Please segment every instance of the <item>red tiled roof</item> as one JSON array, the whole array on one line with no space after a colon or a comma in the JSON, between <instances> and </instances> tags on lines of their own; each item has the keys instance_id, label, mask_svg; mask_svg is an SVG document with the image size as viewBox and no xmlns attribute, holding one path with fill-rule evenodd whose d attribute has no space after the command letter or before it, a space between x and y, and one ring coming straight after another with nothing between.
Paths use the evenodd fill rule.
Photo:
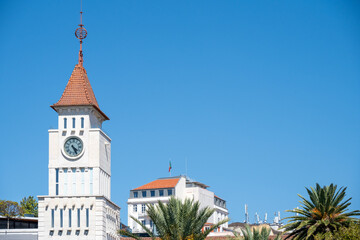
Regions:
<instances>
[{"instance_id":1,"label":"red tiled roof","mask_svg":"<svg viewBox=\"0 0 360 240\"><path fill-rule=\"evenodd\" d=\"M172 179L159 179L146 184L137 188L133 189L134 190L145 190L150 189L167 188L174 188L177 184L180 178L176 178Z\"/></svg>"},{"instance_id":2,"label":"red tiled roof","mask_svg":"<svg viewBox=\"0 0 360 240\"><path fill-rule=\"evenodd\" d=\"M51 106L56 111L56 107L67 106L93 106L106 120L110 120L100 109L96 99L87 75L85 68L81 64L77 64L74 69L71 76L61 97L59 101Z\"/></svg>"}]
</instances>

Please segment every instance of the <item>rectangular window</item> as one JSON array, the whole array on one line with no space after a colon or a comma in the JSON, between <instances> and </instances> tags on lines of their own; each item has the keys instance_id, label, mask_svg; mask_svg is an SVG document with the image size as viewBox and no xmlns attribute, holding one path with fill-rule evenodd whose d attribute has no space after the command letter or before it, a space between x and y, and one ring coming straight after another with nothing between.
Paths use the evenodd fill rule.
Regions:
<instances>
[{"instance_id":1,"label":"rectangular window","mask_svg":"<svg viewBox=\"0 0 360 240\"><path fill-rule=\"evenodd\" d=\"M85 194L85 169L83 168L81 168L81 182L82 194Z\"/></svg>"},{"instance_id":2,"label":"rectangular window","mask_svg":"<svg viewBox=\"0 0 360 240\"><path fill-rule=\"evenodd\" d=\"M56 170L56 195L59 195L59 169L58 168L54 169Z\"/></svg>"},{"instance_id":3,"label":"rectangular window","mask_svg":"<svg viewBox=\"0 0 360 240\"><path fill-rule=\"evenodd\" d=\"M72 192L74 196L76 193L76 170L74 167L72 170Z\"/></svg>"},{"instance_id":4,"label":"rectangular window","mask_svg":"<svg viewBox=\"0 0 360 240\"><path fill-rule=\"evenodd\" d=\"M146 197L146 191L142 191L142 197Z\"/></svg>"},{"instance_id":5,"label":"rectangular window","mask_svg":"<svg viewBox=\"0 0 360 240\"><path fill-rule=\"evenodd\" d=\"M86 208L86 227L89 227L89 208Z\"/></svg>"},{"instance_id":6,"label":"rectangular window","mask_svg":"<svg viewBox=\"0 0 360 240\"><path fill-rule=\"evenodd\" d=\"M75 120L76 122L75 118L72 118L72 124L73 126L71 127L75 128Z\"/></svg>"},{"instance_id":7,"label":"rectangular window","mask_svg":"<svg viewBox=\"0 0 360 240\"><path fill-rule=\"evenodd\" d=\"M63 209L60 209L60 228L64 227L63 226Z\"/></svg>"},{"instance_id":8,"label":"rectangular window","mask_svg":"<svg viewBox=\"0 0 360 240\"><path fill-rule=\"evenodd\" d=\"M51 227L54 228L54 218L55 216L54 217L55 213L54 211L56 210L52 209L51 209Z\"/></svg>"},{"instance_id":9,"label":"rectangular window","mask_svg":"<svg viewBox=\"0 0 360 240\"><path fill-rule=\"evenodd\" d=\"M93 169L91 168L89 169L90 173L90 187L89 185L90 191L91 196L93 193Z\"/></svg>"},{"instance_id":10,"label":"rectangular window","mask_svg":"<svg viewBox=\"0 0 360 240\"><path fill-rule=\"evenodd\" d=\"M81 121L81 128L84 128L84 118L82 116Z\"/></svg>"},{"instance_id":11,"label":"rectangular window","mask_svg":"<svg viewBox=\"0 0 360 240\"><path fill-rule=\"evenodd\" d=\"M68 128L67 127L67 118L64 118L64 129Z\"/></svg>"},{"instance_id":12,"label":"rectangular window","mask_svg":"<svg viewBox=\"0 0 360 240\"><path fill-rule=\"evenodd\" d=\"M146 225L146 220L142 220L141 223L144 225Z\"/></svg>"},{"instance_id":13,"label":"rectangular window","mask_svg":"<svg viewBox=\"0 0 360 240\"><path fill-rule=\"evenodd\" d=\"M80 227L80 208L78 208L77 211L77 227Z\"/></svg>"},{"instance_id":14,"label":"rectangular window","mask_svg":"<svg viewBox=\"0 0 360 240\"><path fill-rule=\"evenodd\" d=\"M168 189L168 196L171 196L172 194L172 189Z\"/></svg>"},{"instance_id":15,"label":"rectangular window","mask_svg":"<svg viewBox=\"0 0 360 240\"><path fill-rule=\"evenodd\" d=\"M142 204L142 213L145 213L146 209L146 205L144 204Z\"/></svg>"},{"instance_id":16,"label":"rectangular window","mask_svg":"<svg viewBox=\"0 0 360 240\"><path fill-rule=\"evenodd\" d=\"M155 191L153 190L149 193L151 193L151 197L155 197Z\"/></svg>"},{"instance_id":17,"label":"rectangular window","mask_svg":"<svg viewBox=\"0 0 360 240\"><path fill-rule=\"evenodd\" d=\"M133 212L137 212L137 204L134 204L133 207Z\"/></svg>"},{"instance_id":18,"label":"rectangular window","mask_svg":"<svg viewBox=\"0 0 360 240\"><path fill-rule=\"evenodd\" d=\"M72 211L69 207L68 214L69 212L69 227L73 226L72 225Z\"/></svg>"},{"instance_id":19,"label":"rectangular window","mask_svg":"<svg viewBox=\"0 0 360 240\"><path fill-rule=\"evenodd\" d=\"M134 198L138 198L138 192L133 192L134 196Z\"/></svg>"},{"instance_id":20,"label":"rectangular window","mask_svg":"<svg viewBox=\"0 0 360 240\"><path fill-rule=\"evenodd\" d=\"M164 194L164 190L159 190L159 196L163 196Z\"/></svg>"},{"instance_id":21,"label":"rectangular window","mask_svg":"<svg viewBox=\"0 0 360 240\"><path fill-rule=\"evenodd\" d=\"M150 222L150 228L154 227L153 226L153 221L152 220L148 221Z\"/></svg>"},{"instance_id":22,"label":"rectangular window","mask_svg":"<svg viewBox=\"0 0 360 240\"><path fill-rule=\"evenodd\" d=\"M67 175L68 169L65 169L63 170L64 174L64 178L63 176L64 180L64 188L63 192L64 190L64 195L65 195L69 194L67 193L68 189L68 177Z\"/></svg>"}]
</instances>

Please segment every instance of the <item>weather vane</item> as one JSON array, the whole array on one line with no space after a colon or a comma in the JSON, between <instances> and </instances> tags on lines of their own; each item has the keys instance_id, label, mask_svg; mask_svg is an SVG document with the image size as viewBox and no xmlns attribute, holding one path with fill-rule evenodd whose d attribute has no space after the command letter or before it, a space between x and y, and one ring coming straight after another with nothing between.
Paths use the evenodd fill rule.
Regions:
<instances>
[{"instance_id":1,"label":"weather vane","mask_svg":"<svg viewBox=\"0 0 360 240\"><path fill-rule=\"evenodd\" d=\"M79 64L82 65L83 61L82 44L82 40L86 38L87 34L87 32L85 28L83 27L84 25L82 23L82 0L81 0L81 4L80 19L80 24L77 26L79 26L75 31L75 35L80 41L79 61Z\"/></svg>"}]
</instances>

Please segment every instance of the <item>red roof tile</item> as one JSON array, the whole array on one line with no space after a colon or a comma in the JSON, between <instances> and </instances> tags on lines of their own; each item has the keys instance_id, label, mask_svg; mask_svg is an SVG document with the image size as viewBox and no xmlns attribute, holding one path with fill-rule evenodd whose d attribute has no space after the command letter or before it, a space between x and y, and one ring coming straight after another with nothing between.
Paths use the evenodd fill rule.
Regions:
<instances>
[{"instance_id":1,"label":"red roof tile","mask_svg":"<svg viewBox=\"0 0 360 240\"><path fill-rule=\"evenodd\" d=\"M56 111L56 107L67 106L93 106L106 120L110 120L100 109L96 99L87 75L85 68L81 64L77 64L74 69L71 76L61 97L59 101L51 106Z\"/></svg>"},{"instance_id":2,"label":"red roof tile","mask_svg":"<svg viewBox=\"0 0 360 240\"><path fill-rule=\"evenodd\" d=\"M134 190L144 190L151 189L168 188L174 188L177 184L180 178L176 178L172 179L159 179L146 184L140 187L133 189Z\"/></svg>"}]
</instances>

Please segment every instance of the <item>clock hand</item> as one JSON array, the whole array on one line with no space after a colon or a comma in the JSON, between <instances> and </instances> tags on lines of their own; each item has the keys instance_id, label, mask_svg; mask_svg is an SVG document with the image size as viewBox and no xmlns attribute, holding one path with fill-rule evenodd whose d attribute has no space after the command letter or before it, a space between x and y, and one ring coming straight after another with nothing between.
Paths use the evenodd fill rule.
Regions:
<instances>
[{"instance_id":1,"label":"clock hand","mask_svg":"<svg viewBox=\"0 0 360 240\"><path fill-rule=\"evenodd\" d=\"M72 144L72 147L76 154L77 154L78 149L76 149Z\"/></svg>"}]
</instances>

